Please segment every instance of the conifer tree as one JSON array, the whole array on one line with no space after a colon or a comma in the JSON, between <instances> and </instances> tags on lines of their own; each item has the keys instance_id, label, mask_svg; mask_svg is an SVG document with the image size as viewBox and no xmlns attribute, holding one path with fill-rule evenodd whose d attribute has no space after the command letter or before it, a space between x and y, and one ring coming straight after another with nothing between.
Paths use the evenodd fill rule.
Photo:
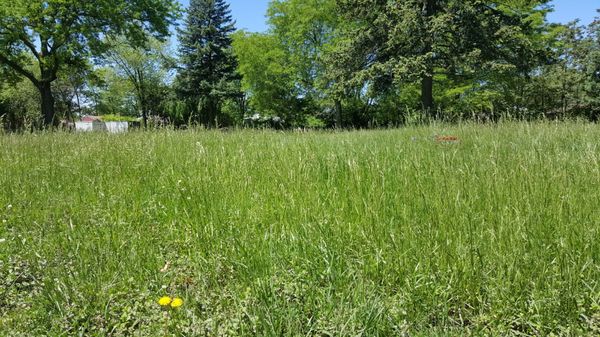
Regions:
<instances>
[{"instance_id":1,"label":"conifer tree","mask_svg":"<svg viewBox=\"0 0 600 337\"><path fill-rule=\"evenodd\" d=\"M231 35L235 30L235 24L230 13L229 5L223 0L191 0L184 28L179 31L179 35L181 66L177 79L178 94L186 103L189 121L198 122L210 127L217 125L222 103L227 99L239 96L239 76L236 72L237 63L231 47L232 40Z\"/></svg>"}]
</instances>

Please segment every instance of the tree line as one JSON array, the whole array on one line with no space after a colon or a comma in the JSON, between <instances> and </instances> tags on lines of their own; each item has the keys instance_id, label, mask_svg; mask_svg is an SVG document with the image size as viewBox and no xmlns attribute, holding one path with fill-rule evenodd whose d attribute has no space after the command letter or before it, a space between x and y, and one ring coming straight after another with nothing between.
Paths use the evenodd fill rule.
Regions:
<instances>
[{"instance_id":1,"label":"tree line","mask_svg":"<svg viewBox=\"0 0 600 337\"><path fill-rule=\"evenodd\" d=\"M272 0L267 13L269 29L263 34L237 30L227 2L223 0L192 0L185 10L174 0L100 0L92 2L69 0L32 1L28 0L0 0L0 123L8 130L49 127L75 120L85 114L109 115L113 118L140 118L144 126L157 125L221 127L235 125L290 127L385 127L438 119L453 121L468 119L491 121L504 117L520 119L557 118L582 118L598 120L600 113L600 19L585 26L576 21L568 24L549 23L546 17L552 9L550 0L402 0ZM177 39L176 49L169 44L171 34Z\"/></svg>"}]
</instances>

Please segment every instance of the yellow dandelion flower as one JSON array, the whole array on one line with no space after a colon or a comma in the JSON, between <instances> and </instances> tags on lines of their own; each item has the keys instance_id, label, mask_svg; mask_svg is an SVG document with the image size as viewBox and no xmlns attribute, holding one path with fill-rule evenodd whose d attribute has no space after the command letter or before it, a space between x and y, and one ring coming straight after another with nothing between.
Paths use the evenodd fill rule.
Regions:
<instances>
[{"instance_id":1,"label":"yellow dandelion flower","mask_svg":"<svg viewBox=\"0 0 600 337\"><path fill-rule=\"evenodd\" d=\"M160 306L167 306L172 303L172 299L169 297L167 296L163 296L165 297L161 297L158 302Z\"/></svg>"},{"instance_id":2,"label":"yellow dandelion flower","mask_svg":"<svg viewBox=\"0 0 600 337\"><path fill-rule=\"evenodd\" d=\"M172 308L177 308L182 306L183 304L183 300L180 298L174 298L172 302L170 304Z\"/></svg>"}]
</instances>

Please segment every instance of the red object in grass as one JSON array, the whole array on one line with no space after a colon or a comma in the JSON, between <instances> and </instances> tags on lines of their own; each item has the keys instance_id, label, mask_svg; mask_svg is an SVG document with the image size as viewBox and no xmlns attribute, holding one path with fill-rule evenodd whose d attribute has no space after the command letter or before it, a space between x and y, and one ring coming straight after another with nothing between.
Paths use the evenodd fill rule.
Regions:
<instances>
[{"instance_id":1,"label":"red object in grass","mask_svg":"<svg viewBox=\"0 0 600 337\"><path fill-rule=\"evenodd\" d=\"M460 139L456 136L436 136L435 139L438 142L458 142L459 140Z\"/></svg>"}]
</instances>

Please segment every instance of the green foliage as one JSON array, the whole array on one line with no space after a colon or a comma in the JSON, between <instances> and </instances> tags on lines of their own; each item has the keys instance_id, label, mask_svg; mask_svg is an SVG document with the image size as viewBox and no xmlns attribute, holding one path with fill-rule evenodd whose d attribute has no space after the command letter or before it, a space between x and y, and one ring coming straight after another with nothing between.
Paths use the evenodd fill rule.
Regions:
<instances>
[{"instance_id":1,"label":"green foliage","mask_svg":"<svg viewBox=\"0 0 600 337\"><path fill-rule=\"evenodd\" d=\"M528 84L528 79L549 56L546 49L551 41L546 35L545 16L548 11L544 1L515 1L498 6L478 1L461 1L431 2L430 13L421 12L420 1L391 2L365 1L309 1L284 0L271 2L268 13L271 30L263 34L237 33L234 40L234 47L240 61L239 71L244 75L244 89L248 91L251 113L282 116L302 124L307 116L316 116L332 124L359 127L403 124L415 110L421 110L426 104L424 91L430 90L437 98L437 110L431 112L432 116L452 120L475 117L486 120L496 118L500 112L519 112L525 110L527 99L519 87ZM428 89L423 86L429 78L436 84Z\"/></svg>"},{"instance_id":2,"label":"green foliage","mask_svg":"<svg viewBox=\"0 0 600 337\"><path fill-rule=\"evenodd\" d=\"M165 117L166 113L164 111L165 93L167 85L165 82L168 76L169 69L174 62L168 55L167 45L159 40L149 37L146 46L143 48L131 46L128 41L121 37L111 41L111 49L106 53L107 67L114 70L117 77L117 86L119 81L125 81L132 90L136 111L135 115L141 116L145 127L147 126L149 117L154 116L158 116Z\"/></svg>"},{"instance_id":3,"label":"green foliage","mask_svg":"<svg viewBox=\"0 0 600 337\"><path fill-rule=\"evenodd\" d=\"M182 66L177 77L177 88L180 98L184 100L190 121L199 122L207 126L216 126L222 118L222 105L226 100L237 99L241 96L239 88L239 76L236 71L237 61L233 53L231 45L231 35L235 29L228 5L224 0L191 0L186 19L184 29L179 31L180 55Z\"/></svg>"},{"instance_id":4,"label":"green foliage","mask_svg":"<svg viewBox=\"0 0 600 337\"><path fill-rule=\"evenodd\" d=\"M38 125L40 111L39 108L40 104L37 90L29 81L23 80L18 80L11 83L0 84L0 127L9 130L16 130L31 129Z\"/></svg>"},{"instance_id":5,"label":"green foliage","mask_svg":"<svg viewBox=\"0 0 600 337\"><path fill-rule=\"evenodd\" d=\"M40 103L39 90L29 80L15 76L11 76L6 81L3 86L0 82L0 122L6 130L16 131L31 130L40 127ZM88 82L93 80L95 73L74 68L62 70L54 84L54 98L56 106L56 118L62 121L73 121L77 115L83 113L83 106L85 98L85 87ZM37 75L37 72L32 64L27 68Z\"/></svg>"},{"instance_id":6,"label":"green foliage","mask_svg":"<svg viewBox=\"0 0 600 337\"><path fill-rule=\"evenodd\" d=\"M586 99L585 103L586 105L584 109L587 109L591 119L598 121L600 118L600 16L588 28L588 34L584 46L584 50L580 55L583 59L582 61L586 83L585 87Z\"/></svg>"},{"instance_id":7,"label":"green foliage","mask_svg":"<svg viewBox=\"0 0 600 337\"><path fill-rule=\"evenodd\" d=\"M284 121L287 127L305 127L317 120L329 127L387 127L435 120L456 121L468 119L494 122L507 115L517 119L562 118L582 117L596 121L600 113L599 56L599 25L597 21L585 28L576 22L565 25L547 23L546 14L553 9L548 0L467 1L451 0L272 0L267 11L269 30L263 33L236 32L226 0L192 0L183 28L179 30L179 61L160 40L173 22L178 9L174 0L138 0L102 1L86 4L69 0L33 1L18 0L14 2L0 2L0 68L4 91L21 88L20 99L0 102L0 112L13 130L42 122L22 119L32 111L29 91L15 83L27 77L39 93L38 103L46 124L88 113L141 116L145 123L183 125L201 124L208 127L238 125L256 117L270 125L273 120Z\"/></svg>"},{"instance_id":8,"label":"green foliage","mask_svg":"<svg viewBox=\"0 0 600 337\"><path fill-rule=\"evenodd\" d=\"M307 116L322 115L331 101L327 99L325 89L326 84L323 78L325 65L324 58L326 47L334 37L334 32L338 23L334 0L292 0L288 1L271 1L267 14L271 30L266 33L255 33L237 32L234 37L234 49L240 63L239 70L243 77L243 88L248 91L251 112L269 116L280 116L293 125L305 125Z\"/></svg>"},{"instance_id":9,"label":"green foliage","mask_svg":"<svg viewBox=\"0 0 600 337\"><path fill-rule=\"evenodd\" d=\"M271 2L267 14L272 33L276 38L286 54L286 61L293 75L294 86L298 88L299 94L306 99L318 100L320 95L318 83L324 71L323 56L325 48L333 38L335 29L339 23L334 0L277 0Z\"/></svg>"},{"instance_id":10,"label":"green foliage","mask_svg":"<svg viewBox=\"0 0 600 337\"><path fill-rule=\"evenodd\" d=\"M240 30L233 35L233 46L236 56L239 61L239 71L243 78L241 87L249 93L249 101L252 110L270 116L280 116L289 120L296 112L294 107L299 106L298 90L294 85L294 72L290 65L288 55L276 36L266 33L249 33Z\"/></svg>"},{"instance_id":11,"label":"green foliage","mask_svg":"<svg viewBox=\"0 0 600 337\"><path fill-rule=\"evenodd\" d=\"M137 118L129 116L114 115L108 114L110 115L102 115L102 121L109 122L137 122L140 120Z\"/></svg>"},{"instance_id":12,"label":"green foliage","mask_svg":"<svg viewBox=\"0 0 600 337\"><path fill-rule=\"evenodd\" d=\"M436 75L445 75L447 80L455 81L462 87L466 81L476 82L493 79L489 76L495 73L525 74L538 64L541 56L537 45L532 41L543 23L545 10L537 8L548 1L528 2L517 8L510 6L498 6L482 1L418 1L386 2L370 0L340 0L340 9L348 22L331 60L335 73L331 77L344 87L336 91L343 93L353 88L373 88L374 93L379 96L384 95L397 85L421 83L421 99L419 108L432 111L434 86Z\"/></svg>"},{"instance_id":13,"label":"green foliage","mask_svg":"<svg viewBox=\"0 0 600 337\"><path fill-rule=\"evenodd\" d=\"M93 92L89 94L93 99L94 105L94 109L98 115L109 115L114 114L128 116L138 116L139 110L136 106L135 90L132 83L128 79L118 75L114 69L110 67L103 67L96 70L97 78L92 84Z\"/></svg>"},{"instance_id":14,"label":"green foliage","mask_svg":"<svg viewBox=\"0 0 600 337\"><path fill-rule=\"evenodd\" d=\"M505 97L509 97L515 104L526 108L533 113L542 113L552 118L584 117L593 120L597 120L599 115L598 86L598 61L599 49L597 23L593 23L587 27L581 26L576 21L565 25L552 25L544 37L549 50L550 62L541 66L527 79L517 83L517 79L513 80L513 85L505 90Z\"/></svg>"},{"instance_id":15,"label":"green foliage","mask_svg":"<svg viewBox=\"0 0 600 337\"><path fill-rule=\"evenodd\" d=\"M39 89L41 96L41 108L45 124L55 123L54 99L52 92L52 84L58 77L59 70L67 66L71 68L85 68L88 56L97 55L109 48L104 41L105 36L124 35L133 46L141 46L146 42L148 31L160 38L168 35L169 26L173 23L178 7L174 0L101 0L97 1L59 0L42 1L18 0L0 0L0 63L10 68L19 75L28 79ZM32 57L41 73L35 74L27 68Z\"/></svg>"}]
</instances>

